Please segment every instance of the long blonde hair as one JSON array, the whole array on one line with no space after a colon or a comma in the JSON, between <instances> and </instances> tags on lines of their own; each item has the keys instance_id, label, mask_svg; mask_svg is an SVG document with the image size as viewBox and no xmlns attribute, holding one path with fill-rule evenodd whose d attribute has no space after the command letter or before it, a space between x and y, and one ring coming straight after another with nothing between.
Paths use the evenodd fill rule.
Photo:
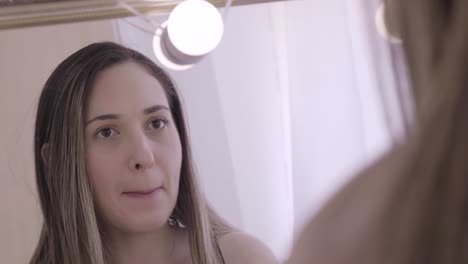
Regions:
<instances>
[{"instance_id":1,"label":"long blonde hair","mask_svg":"<svg viewBox=\"0 0 468 264\"><path fill-rule=\"evenodd\" d=\"M44 220L38 244L31 260L30 264L43 263L59 264L68 263L83 263L106 264L106 250L96 215L90 183L87 176L84 158L85 147L83 138L84 116L88 96L92 87L94 79L99 72L116 64L131 61L139 64L160 82L165 91L181 140L183 155L180 179L179 193L173 215L176 219L184 224L188 230L193 264L213 264L224 263L217 239L225 233L230 232L231 228L207 204L195 176L188 134L182 106L177 90L169 75L148 58L136 51L111 42L104 42L89 45L71 55L56 68L47 81L40 96L35 127L34 151L37 186ZM46 163L41 159L41 148L48 143Z\"/></svg>"},{"instance_id":2,"label":"long blonde hair","mask_svg":"<svg viewBox=\"0 0 468 264\"><path fill-rule=\"evenodd\" d=\"M400 19L402 36L415 96L417 122L414 130L411 134L407 145L410 156L386 211L386 223L382 226L388 255L382 258L382 262L404 264L415 263L419 264L438 263L467 263L468 257L468 73L468 0L396 0L398 12Z\"/></svg>"}]
</instances>

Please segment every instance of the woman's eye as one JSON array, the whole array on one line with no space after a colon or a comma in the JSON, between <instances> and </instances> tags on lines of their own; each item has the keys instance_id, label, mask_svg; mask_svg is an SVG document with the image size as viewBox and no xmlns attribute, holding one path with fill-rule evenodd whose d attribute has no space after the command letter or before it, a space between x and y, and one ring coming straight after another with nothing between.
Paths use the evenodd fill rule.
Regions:
<instances>
[{"instance_id":1,"label":"woman's eye","mask_svg":"<svg viewBox=\"0 0 468 264\"><path fill-rule=\"evenodd\" d=\"M167 125L168 121L164 119L156 119L152 121L151 120L150 127L153 129L161 129L163 128Z\"/></svg>"},{"instance_id":2,"label":"woman's eye","mask_svg":"<svg viewBox=\"0 0 468 264\"><path fill-rule=\"evenodd\" d=\"M97 133L97 136L101 138L108 138L114 135L115 133L116 135L116 131L114 129L110 128L102 128L104 129L100 129Z\"/></svg>"}]
</instances>

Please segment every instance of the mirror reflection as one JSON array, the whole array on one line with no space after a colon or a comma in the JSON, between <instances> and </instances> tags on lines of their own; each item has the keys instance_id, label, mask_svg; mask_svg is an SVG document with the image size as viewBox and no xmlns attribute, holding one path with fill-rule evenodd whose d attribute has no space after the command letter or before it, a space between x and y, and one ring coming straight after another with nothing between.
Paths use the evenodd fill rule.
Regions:
<instances>
[{"instance_id":1,"label":"mirror reflection","mask_svg":"<svg viewBox=\"0 0 468 264\"><path fill-rule=\"evenodd\" d=\"M117 19L0 30L0 112L3 122L0 140L1 209L2 218L0 246L8 263L27 263L33 255L39 260L43 257L91 262L103 259L111 263L144 263L151 261L170 263L219 263L224 258L225 263L282 263L287 260L294 240L307 222L333 193L364 167L390 148L407 130L412 120L410 95L400 44L389 42L379 34L375 23L380 1L288 1L230 7L228 16L224 17L224 32L219 45L185 71L169 70L156 57L148 21L139 16ZM168 20L168 14L150 16L152 23L160 24ZM70 254L66 256L52 254L49 242ZM57 233L47 233L46 225L57 227Z\"/></svg>"}]
</instances>

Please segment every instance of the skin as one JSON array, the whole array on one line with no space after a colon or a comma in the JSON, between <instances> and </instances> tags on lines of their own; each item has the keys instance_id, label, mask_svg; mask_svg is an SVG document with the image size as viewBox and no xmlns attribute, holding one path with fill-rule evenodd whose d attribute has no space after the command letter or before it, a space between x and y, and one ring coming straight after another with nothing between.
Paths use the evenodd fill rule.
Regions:
<instances>
[{"instance_id":1,"label":"skin","mask_svg":"<svg viewBox=\"0 0 468 264\"><path fill-rule=\"evenodd\" d=\"M386 208L392 198L399 183L400 177L410 157L410 153L405 146L398 146L357 175L330 199L318 213L305 225L293 247L287 264L325 263L334 264L369 264L382 262L388 252L383 239L385 227Z\"/></svg>"},{"instance_id":2,"label":"skin","mask_svg":"<svg viewBox=\"0 0 468 264\"><path fill-rule=\"evenodd\" d=\"M226 264L279 264L275 257L271 250L263 243L257 239L243 232L233 232L221 237L219 242L221 250Z\"/></svg>"}]
</instances>

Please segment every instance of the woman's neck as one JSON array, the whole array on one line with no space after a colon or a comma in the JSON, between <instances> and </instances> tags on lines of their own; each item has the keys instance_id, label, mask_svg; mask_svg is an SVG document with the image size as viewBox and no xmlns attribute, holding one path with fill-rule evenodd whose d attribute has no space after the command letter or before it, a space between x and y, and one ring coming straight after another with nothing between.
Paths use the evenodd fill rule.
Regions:
<instances>
[{"instance_id":1,"label":"woman's neck","mask_svg":"<svg viewBox=\"0 0 468 264\"><path fill-rule=\"evenodd\" d=\"M152 232L140 233L125 233L118 231L113 231L108 238L110 258L110 263L121 264L140 263L138 264L171 263L177 263L180 257L178 246L180 239L177 234L176 230L168 225L166 225L158 230Z\"/></svg>"}]
</instances>

